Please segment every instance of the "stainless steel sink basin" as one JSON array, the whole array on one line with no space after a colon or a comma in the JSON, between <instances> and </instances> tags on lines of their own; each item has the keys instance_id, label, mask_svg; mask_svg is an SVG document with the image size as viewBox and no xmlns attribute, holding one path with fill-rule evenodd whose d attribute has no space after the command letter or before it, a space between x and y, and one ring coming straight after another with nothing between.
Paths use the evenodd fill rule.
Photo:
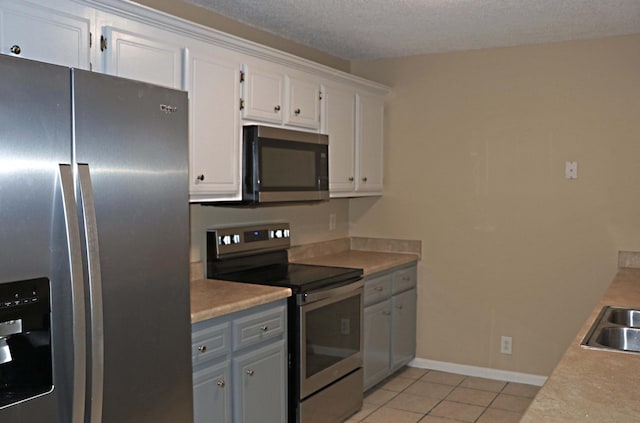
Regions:
<instances>
[{"instance_id":1,"label":"stainless steel sink basin","mask_svg":"<svg viewBox=\"0 0 640 423\"><path fill-rule=\"evenodd\" d=\"M640 353L640 310L633 308L626 308L605 306L600 313L581 343L582 347L589 348L632 353Z\"/></svg>"},{"instance_id":2,"label":"stainless steel sink basin","mask_svg":"<svg viewBox=\"0 0 640 423\"><path fill-rule=\"evenodd\" d=\"M640 352L640 329L629 328L625 327L606 327L601 329L596 341L600 344L614 349L627 351Z\"/></svg>"},{"instance_id":3,"label":"stainless steel sink basin","mask_svg":"<svg viewBox=\"0 0 640 423\"><path fill-rule=\"evenodd\" d=\"M611 311L609 315L608 321L617 325L621 325L627 327L640 328L640 310L631 309L615 308L611 308Z\"/></svg>"}]
</instances>

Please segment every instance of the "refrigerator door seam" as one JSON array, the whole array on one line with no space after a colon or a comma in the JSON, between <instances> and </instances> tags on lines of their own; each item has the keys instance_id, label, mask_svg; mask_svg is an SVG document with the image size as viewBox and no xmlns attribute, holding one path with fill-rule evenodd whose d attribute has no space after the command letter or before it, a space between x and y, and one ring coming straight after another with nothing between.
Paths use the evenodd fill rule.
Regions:
<instances>
[{"instance_id":1,"label":"refrigerator door seam","mask_svg":"<svg viewBox=\"0 0 640 423\"><path fill-rule=\"evenodd\" d=\"M101 423L102 417L104 366L103 304L102 299L102 286L98 240L97 223L89 165L78 163L77 168L80 190L81 204L84 217L84 223L89 281L89 293L91 324L91 356L92 360L91 377L91 402L90 423Z\"/></svg>"},{"instance_id":2,"label":"refrigerator door seam","mask_svg":"<svg viewBox=\"0 0 640 423\"><path fill-rule=\"evenodd\" d=\"M72 423L83 423L85 415L86 377L86 333L84 287L81 252L80 229L76 206L72 167L68 164L59 164L59 171L64 212L70 269L72 301L73 306L72 315L73 349L73 382L72 405Z\"/></svg>"}]
</instances>

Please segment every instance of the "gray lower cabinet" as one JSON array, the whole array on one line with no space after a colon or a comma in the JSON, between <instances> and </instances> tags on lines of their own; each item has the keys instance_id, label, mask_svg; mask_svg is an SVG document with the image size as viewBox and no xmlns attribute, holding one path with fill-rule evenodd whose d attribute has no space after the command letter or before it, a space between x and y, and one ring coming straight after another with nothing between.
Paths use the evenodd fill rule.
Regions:
<instances>
[{"instance_id":1,"label":"gray lower cabinet","mask_svg":"<svg viewBox=\"0 0 640 423\"><path fill-rule=\"evenodd\" d=\"M252 422L279 423L287 421L287 358L286 335L286 300L282 299L271 303L212 319L192 324L192 345L194 412L194 423L231 423Z\"/></svg>"},{"instance_id":2,"label":"gray lower cabinet","mask_svg":"<svg viewBox=\"0 0 640 423\"><path fill-rule=\"evenodd\" d=\"M365 277L364 314L364 390L368 389L411 361L415 357L416 339L416 287L417 271L416 264L393 269L389 271Z\"/></svg>"}]
</instances>

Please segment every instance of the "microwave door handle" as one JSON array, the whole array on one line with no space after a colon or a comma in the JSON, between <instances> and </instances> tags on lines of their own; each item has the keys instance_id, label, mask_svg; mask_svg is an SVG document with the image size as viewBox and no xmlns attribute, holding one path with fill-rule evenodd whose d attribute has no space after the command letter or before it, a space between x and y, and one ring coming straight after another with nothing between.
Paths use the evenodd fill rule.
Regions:
<instances>
[{"instance_id":1,"label":"microwave door handle","mask_svg":"<svg viewBox=\"0 0 640 423\"><path fill-rule=\"evenodd\" d=\"M102 297L102 287L96 213L89 166L88 164L77 164L80 185L81 203L85 224L87 262L88 260L90 313L91 317L91 355L92 359L91 380L91 406L90 423L101 423L102 417L104 370L103 306Z\"/></svg>"},{"instance_id":2,"label":"microwave door handle","mask_svg":"<svg viewBox=\"0 0 640 423\"><path fill-rule=\"evenodd\" d=\"M59 164L59 171L65 227L69 259L72 302L72 321L73 359L72 414L71 423L83 423L85 411L86 384L86 332L85 309L84 281L81 252L80 228L75 199L73 173L70 164Z\"/></svg>"}]
</instances>

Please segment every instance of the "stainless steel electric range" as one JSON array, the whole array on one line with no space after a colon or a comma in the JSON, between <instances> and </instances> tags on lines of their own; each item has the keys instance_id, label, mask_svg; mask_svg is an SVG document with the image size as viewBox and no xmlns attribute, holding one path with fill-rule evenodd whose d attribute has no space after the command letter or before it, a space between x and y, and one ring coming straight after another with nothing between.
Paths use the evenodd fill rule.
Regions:
<instances>
[{"instance_id":1,"label":"stainless steel electric range","mask_svg":"<svg viewBox=\"0 0 640 423\"><path fill-rule=\"evenodd\" d=\"M289 396L288 413L290 422L317 423L341 422L361 408L363 384L362 358L363 334L363 289L362 270L358 269L289 263L287 249L290 245L290 230L288 222L251 226L207 230L207 278L292 288L293 296L289 298L288 313Z\"/></svg>"}]
</instances>

